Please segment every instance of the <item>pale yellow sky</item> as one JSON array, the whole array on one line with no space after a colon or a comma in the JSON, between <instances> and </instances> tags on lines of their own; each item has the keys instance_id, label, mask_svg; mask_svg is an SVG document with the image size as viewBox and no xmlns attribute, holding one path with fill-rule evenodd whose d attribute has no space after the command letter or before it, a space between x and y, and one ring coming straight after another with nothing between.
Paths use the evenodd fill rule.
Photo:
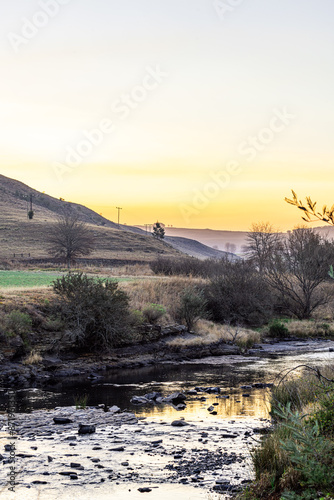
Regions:
<instances>
[{"instance_id":1,"label":"pale yellow sky","mask_svg":"<svg viewBox=\"0 0 334 500\"><path fill-rule=\"evenodd\" d=\"M0 81L0 172L55 196L87 205L112 220L116 219L116 206L122 207L121 223L144 224L158 220L172 226L223 229L248 229L253 222L268 220L283 230L300 222L300 213L283 201L293 188L303 200L306 195L329 205L333 204L333 63L334 33L331 26L334 10L333 1L271 0L224 2L230 7L225 11L213 0L59 0L13 0L0 18L2 77Z\"/></svg>"}]
</instances>

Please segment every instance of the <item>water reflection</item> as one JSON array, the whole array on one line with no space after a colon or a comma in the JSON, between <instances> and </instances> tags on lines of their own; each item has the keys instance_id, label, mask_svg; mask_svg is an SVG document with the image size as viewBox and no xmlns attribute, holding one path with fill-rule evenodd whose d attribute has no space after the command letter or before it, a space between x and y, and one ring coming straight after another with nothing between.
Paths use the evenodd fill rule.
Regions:
<instances>
[{"instance_id":1,"label":"water reflection","mask_svg":"<svg viewBox=\"0 0 334 500\"><path fill-rule=\"evenodd\" d=\"M160 405L136 407L134 412L139 416L147 417L151 420L156 419L160 419L168 421L183 417L187 420L197 420L212 419L212 415L207 411L210 406L215 405L213 410L217 412L216 418L229 419L234 419L246 417L257 418L268 418L270 409L269 400L269 392L266 388L261 390L253 389L249 397L243 397L244 391L233 392L228 399L224 399L211 395L205 395L206 401L203 402L190 396L186 403L186 408L181 411L177 411L173 406L167 405Z\"/></svg>"},{"instance_id":2,"label":"water reflection","mask_svg":"<svg viewBox=\"0 0 334 500\"><path fill-rule=\"evenodd\" d=\"M139 416L169 420L181 417L196 419L212 418L207 409L211 404L220 403L214 408L219 418L232 418L248 416L266 418L268 414L268 404L266 400L266 390L253 389L250 391L240 390L240 385L266 381L266 370L240 370L240 366L184 365L161 365L129 370L124 370L111 373L104 379L93 382L87 379L79 381L70 379L62 380L57 384L44 390L34 388L18 390L16 394L16 411L19 412L42 408L53 408L57 406L74 406L76 396L88 395L88 405L94 406L102 403L110 406L117 405L123 410L127 409L134 412ZM203 393L198 394L207 398L205 402L199 401L193 396L188 396L186 409L180 412L169 405L148 405L141 408L130 403L132 396L140 396L153 391L160 392L165 396L176 391L185 391L197 386L204 387L219 386L223 394L230 395L229 399L218 398L214 395ZM4 390L0 394L0 410L5 411L8 399ZM249 397L242 396L245 392L249 392Z\"/></svg>"}]
</instances>

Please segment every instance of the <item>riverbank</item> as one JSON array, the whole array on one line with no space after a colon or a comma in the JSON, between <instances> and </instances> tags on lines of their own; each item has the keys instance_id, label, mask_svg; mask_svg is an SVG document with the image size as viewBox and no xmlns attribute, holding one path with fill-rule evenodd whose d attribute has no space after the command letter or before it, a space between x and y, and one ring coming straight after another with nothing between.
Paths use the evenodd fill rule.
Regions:
<instances>
[{"instance_id":1,"label":"riverbank","mask_svg":"<svg viewBox=\"0 0 334 500\"><path fill-rule=\"evenodd\" d=\"M27 365L19 361L9 361L3 357L1 361L0 385L7 388L40 387L56 384L66 378L72 380L86 378L93 380L102 379L109 373L115 370L130 369L167 363L177 364L191 362L204 362L224 364L266 358L274 358L278 356L297 355L310 352L334 352L334 341L322 339L306 339L292 338L282 341L268 340L260 344L256 344L250 349L246 350L234 345L223 342L217 342L212 344L186 347L177 350L168 344L175 334L189 336L177 326L168 329L159 341L119 348L114 349L111 355L104 355L88 354L80 355L72 351L64 351L57 354L44 354L39 364Z\"/></svg>"}]
</instances>

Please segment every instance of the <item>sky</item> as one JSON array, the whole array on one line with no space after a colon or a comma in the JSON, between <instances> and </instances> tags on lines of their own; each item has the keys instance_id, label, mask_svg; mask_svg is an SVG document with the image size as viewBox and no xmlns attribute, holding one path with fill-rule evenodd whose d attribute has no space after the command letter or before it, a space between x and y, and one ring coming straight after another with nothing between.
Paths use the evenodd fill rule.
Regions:
<instances>
[{"instance_id":1,"label":"sky","mask_svg":"<svg viewBox=\"0 0 334 500\"><path fill-rule=\"evenodd\" d=\"M283 201L294 190L302 200L309 196L320 204L334 204L332 175L333 169L334 85L334 2L329 0L119 0L12 0L0 5L0 53L2 74L0 81L0 173L56 197L86 205L112 220L117 220L117 207L121 207L121 222L128 224L150 224L158 221L177 227L247 230L253 222L268 221L281 230L290 229L301 222L299 211Z\"/></svg>"}]
</instances>

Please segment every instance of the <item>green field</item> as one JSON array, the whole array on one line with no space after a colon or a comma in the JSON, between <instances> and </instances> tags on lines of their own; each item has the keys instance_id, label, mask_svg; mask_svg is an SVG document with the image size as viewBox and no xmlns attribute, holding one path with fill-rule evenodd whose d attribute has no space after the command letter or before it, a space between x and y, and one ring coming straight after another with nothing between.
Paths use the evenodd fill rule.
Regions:
<instances>
[{"instance_id":1,"label":"green field","mask_svg":"<svg viewBox=\"0 0 334 500\"><path fill-rule=\"evenodd\" d=\"M57 278L63 274L61 273L54 272L32 271L0 271L0 288L21 287L31 287L48 286L53 281Z\"/></svg>"},{"instance_id":2,"label":"green field","mask_svg":"<svg viewBox=\"0 0 334 500\"><path fill-rule=\"evenodd\" d=\"M16 288L21 287L28 288L33 287L48 286L56 279L60 277L65 273L58 272L38 271L0 271L0 288ZM132 277L107 277L110 279L120 281L132 281L136 279Z\"/></svg>"}]
</instances>

